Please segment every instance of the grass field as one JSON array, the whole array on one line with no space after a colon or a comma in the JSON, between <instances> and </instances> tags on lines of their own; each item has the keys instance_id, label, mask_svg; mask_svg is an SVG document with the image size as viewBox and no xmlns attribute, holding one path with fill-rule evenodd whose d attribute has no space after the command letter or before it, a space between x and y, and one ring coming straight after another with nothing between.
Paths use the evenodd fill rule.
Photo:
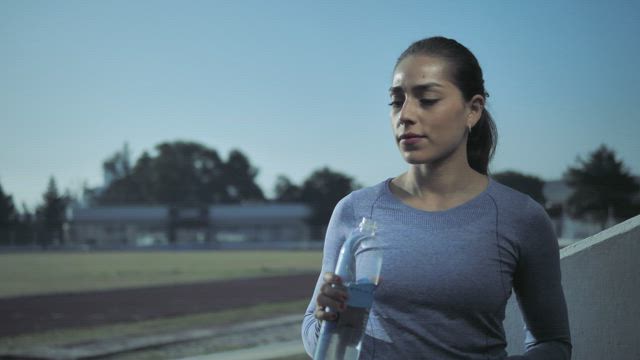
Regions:
<instances>
[{"instance_id":1,"label":"grass field","mask_svg":"<svg viewBox=\"0 0 640 360\"><path fill-rule=\"evenodd\" d=\"M52 252L0 254L0 297L27 295L59 293L185 283L211 280L280 275L320 271L321 251L227 251L137 252ZM92 327L80 327L39 332L11 337L0 338L0 353L38 346L78 343L117 336L133 336L152 333L160 330L169 332L201 327L229 324L287 314L302 314L309 299L266 304L222 311ZM165 359L196 355L210 345L195 342L176 346L167 346L114 356L113 359ZM306 358L302 355L287 360Z\"/></svg>"},{"instance_id":2,"label":"grass field","mask_svg":"<svg viewBox=\"0 0 640 360\"><path fill-rule=\"evenodd\" d=\"M181 283L223 279L265 276L319 271L321 263L321 251L185 251L183 252L89 252L85 253L71 252L0 254L0 297L82 291Z\"/></svg>"}]
</instances>

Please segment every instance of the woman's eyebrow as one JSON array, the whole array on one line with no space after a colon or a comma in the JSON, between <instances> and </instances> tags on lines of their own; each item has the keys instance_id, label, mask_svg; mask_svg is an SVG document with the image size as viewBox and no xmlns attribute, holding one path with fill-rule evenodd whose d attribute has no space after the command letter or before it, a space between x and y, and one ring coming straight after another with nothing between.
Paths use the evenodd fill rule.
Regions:
<instances>
[{"instance_id":1,"label":"woman's eyebrow","mask_svg":"<svg viewBox=\"0 0 640 360\"><path fill-rule=\"evenodd\" d=\"M416 85L411 88L412 93L422 93L437 87L443 87L441 84L433 82L428 82L430 83ZM401 93L404 91L403 90L402 86L394 86L389 88L389 92L393 94L397 93Z\"/></svg>"}]
</instances>

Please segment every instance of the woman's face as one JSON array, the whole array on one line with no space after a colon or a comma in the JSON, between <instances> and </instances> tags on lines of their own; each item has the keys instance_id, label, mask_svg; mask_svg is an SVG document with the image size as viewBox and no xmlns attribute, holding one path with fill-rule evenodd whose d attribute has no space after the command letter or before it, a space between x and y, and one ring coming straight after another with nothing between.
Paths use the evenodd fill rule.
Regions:
<instances>
[{"instance_id":1,"label":"woman's face","mask_svg":"<svg viewBox=\"0 0 640 360\"><path fill-rule=\"evenodd\" d=\"M433 164L449 158L451 154L462 151L466 160L466 150L467 128L474 125L478 121L483 108L478 106L478 97L482 107L484 99L476 95L469 102L465 101L461 92L450 80L447 70L447 63L439 58L422 55L410 55L402 60L395 70L390 90L391 102L391 121L397 145L406 162L413 164Z\"/></svg>"}]
</instances>

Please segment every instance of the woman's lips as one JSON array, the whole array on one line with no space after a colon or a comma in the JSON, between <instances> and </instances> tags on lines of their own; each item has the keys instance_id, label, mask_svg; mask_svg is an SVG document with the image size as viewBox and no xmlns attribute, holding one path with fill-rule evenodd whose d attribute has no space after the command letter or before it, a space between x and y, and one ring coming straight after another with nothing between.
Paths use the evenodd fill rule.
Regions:
<instances>
[{"instance_id":1,"label":"woman's lips","mask_svg":"<svg viewBox=\"0 0 640 360\"><path fill-rule=\"evenodd\" d=\"M410 136L412 137L407 137L401 138L400 143L401 144L407 145L411 145L416 144L425 139L425 137L423 136Z\"/></svg>"}]
</instances>

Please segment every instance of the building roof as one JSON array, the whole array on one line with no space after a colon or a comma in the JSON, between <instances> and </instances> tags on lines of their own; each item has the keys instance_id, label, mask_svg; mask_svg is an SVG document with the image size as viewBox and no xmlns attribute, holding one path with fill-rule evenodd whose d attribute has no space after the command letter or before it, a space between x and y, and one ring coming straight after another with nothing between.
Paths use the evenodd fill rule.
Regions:
<instances>
[{"instance_id":1,"label":"building roof","mask_svg":"<svg viewBox=\"0 0 640 360\"><path fill-rule=\"evenodd\" d=\"M103 207L79 208L75 208L71 210L70 220L74 222L119 222L123 221L142 222L163 222L169 220L169 208L158 206L105 206Z\"/></svg>"},{"instance_id":2,"label":"building roof","mask_svg":"<svg viewBox=\"0 0 640 360\"><path fill-rule=\"evenodd\" d=\"M309 217L313 211L307 205L299 203L255 203L252 204L216 205L208 207L208 219L213 223L239 223L256 222L289 221L303 220ZM170 207L166 206L103 206L105 207L75 208L71 210L70 218L72 222L166 222L171 218ZM184 218L197 217L200 212L199 208L180 208L177 216Z\"/></svg>"},{"instance_id":3,"label":"building roof","mask_svg":"<svg viewBox=\"0 0 640 360\"><path fill-rule=\"evenodd\" d=\"M271 204L268 203L264 204L230 205L218 205L209 207L209 217L212 221L223 222L266 220L303 220L307 218L311 215L311 210L307 205L294 203L284 204Z\"/></svg>"}]
</instances>

